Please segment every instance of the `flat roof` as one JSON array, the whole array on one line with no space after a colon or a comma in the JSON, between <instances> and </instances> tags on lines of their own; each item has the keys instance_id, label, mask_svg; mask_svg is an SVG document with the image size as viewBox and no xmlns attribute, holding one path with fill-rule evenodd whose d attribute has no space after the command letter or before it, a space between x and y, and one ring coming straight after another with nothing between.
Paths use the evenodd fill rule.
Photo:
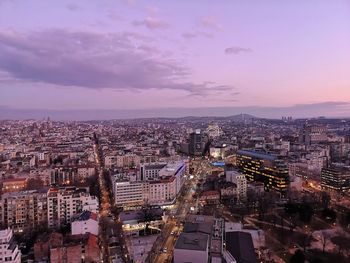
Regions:
<instances>
[{"instance_id":1,"label":"flat roof","mask_svg":"<svg viewBox=\"0 0 350 263\"><path fill-rule=\"evenodd\" d=\"M175 245L175 249L181 249L192 250L205 251L208 249L209 235L200 233L181 233Z\"/></svg>"},{"instance_id":2,"label":"flat roof","mask_svg":"<svg viewBox=\"0 0 350 263\"><path fill-rule=\"evenodd\" d=\"M245 155L261 159L266 159L272 161L276 160L277 158L277 156L265 153L252 150L238 150L237 153L241 155Z\"/></svg>"}]
</instances>

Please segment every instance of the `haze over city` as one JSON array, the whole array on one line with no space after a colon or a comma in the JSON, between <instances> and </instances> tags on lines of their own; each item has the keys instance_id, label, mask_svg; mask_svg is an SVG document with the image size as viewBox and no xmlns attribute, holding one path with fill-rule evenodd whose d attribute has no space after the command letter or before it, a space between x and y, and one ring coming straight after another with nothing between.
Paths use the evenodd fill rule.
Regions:
<instances>
[{"instance_id":1,"label":"haze over city","mask_svg":"<svg viewBox=\"0 0 350 263\"><path fill-rule=\"evenodd\" d=\"M348 1L212 1L141 1L135 0L113 1L31 1L1 0L0 8L0 118L40 118L51 115L56 119L69 119L71 115L78 119L89 119L94 111L96 119L131 118L136 117L225 116L246 113L260 117L279 118L283 115L298 117L349 117L350 87L350 5Z\"/></svg>"}]
</instances>

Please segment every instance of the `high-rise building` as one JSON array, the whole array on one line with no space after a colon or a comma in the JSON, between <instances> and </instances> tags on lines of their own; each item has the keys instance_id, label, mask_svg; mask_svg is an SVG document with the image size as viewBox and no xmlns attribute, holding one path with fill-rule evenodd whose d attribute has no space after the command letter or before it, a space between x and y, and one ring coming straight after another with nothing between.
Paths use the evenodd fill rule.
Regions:
<instances>
[{"instance_id":1,"label":"high-rise building","mask_svg":"<svg viewBox=\"0 0 350 263\"><path fill-rule=\"evenodd\" d=\"M198 129L194 132L190 133L189 138L189 155L198 156L204 155L204 152L206 144L208 141L208 140L207 136L203 133L202 133L200 129Z\"/></svg>"},{"instance_id":2,"label":"high-rise building","mask_svg":"<svg viewBox=\"0 0 350 263\"><path fill-rule=\"evenodd\" d=\"M323 168L321 174L321 185L322 189L333 191L341 192L345 192L350 191L350 167L342 164L334 164L330 166L332 167L327 168Z\"/></svg>"},{"instance_id":3,"label":"high-rise building","mask_svg":"<svg viewBox=\"0 0 350 263\"><path fill-rule=\"evenodd\" d=\"M11 229L7 228L8 229L0 230L0 262L16 263L20 263L21 261L21 253L17 245L14 240L13 235L13 233Z\"/></svg>"},{"instance_id":4,"label":"high-rise building","mask_svg":"<svg viewBox=\"0 0 350 263\"><path fill-rule=\"evenodd\" d=\"M251 182L258 181L264 182L265 190L275 190L279 192L283 193L287 190L289 182L289 176L287 164L276 156L268 154L250 150L239 150L237 153L237 165L240 171L243 172L247 179L247 180Z\"/></svg>"}]
</instances>

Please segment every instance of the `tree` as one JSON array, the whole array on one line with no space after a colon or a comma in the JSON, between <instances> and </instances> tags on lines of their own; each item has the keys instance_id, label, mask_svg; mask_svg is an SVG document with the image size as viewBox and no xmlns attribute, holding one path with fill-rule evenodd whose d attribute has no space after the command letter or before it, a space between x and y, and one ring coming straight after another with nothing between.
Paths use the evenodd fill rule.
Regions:
<instances>
[{"instance_id":1,"label":"tree","mask_svg":"<svg viewBox=\"0 0 350 263\"><path fill-rule=\"evenodd\" d=\"M347 250L350 249L350 238L348 238L344 236L335 236L331 238L332 243L333 243L338 246L338 254L340 254L343 249Z\"/></svg>"},{"instance_id":2,"label":"tree","mask_svg":"<svg viewBox=\"0 0 350 263\"><path fill-rule=\"evenodd\" d=\"M290 263L304 263L305 261L305 257L304 253L300 250L297 250L291 258L290 261Z\"/></svg>"},{"instance_id":3,"label":"tree","mask_svg":"<svg viewBox=\"0 0 350 263\"><path fill-rule=\"evenodd\" d=\"M333 222L336 220L337 216L336 212L333 209L327 208L322 211L322 216L327 220Z\"/></svg>"},{"instance_id":4,"label":"tree","mask_svg":"<svg viewBox=\"0 0 350 263\"><path fill-rule=\"evenodd\" d=\"M27 185L26 189L29 190L36 190L41 189L44 185L43 181L39 178L31 178L27 180Z\"/></svg>"},{"instance_id":5,"label":"tree","mask_svg":"<svg viewBox=\"0 0 350 263\"><path fill-rule=\"evenodd\" d=\"M322 231L320 236L322 245L322 250L323 254L325 252L325 248L329 240L329 236L327 232L326 231Z\"/></svg>"},{"instance_id":6,"label":"tree","mask_svg":"<svg viewBox=\"0 0 350 263\"><path fill-rule=\"evenodd\" d=\"M329 194L330 193L325 192L321 192L321 200L322 206L325 211L326 208L327 210L331 199L331 198Z\"/></svg>"},{"instance_id":7,"label":"tree","mask_svg":"<svg viewBox=\"0 0 350 263\"><path fill-rule=\"evenodd\" d=\"M310 222L312 217L314 213L314 211L311 205L309 204L302 204L299 209L299 216L300 220L304 222L304 223L308 223Z\"/></svg>"}]
</instances>

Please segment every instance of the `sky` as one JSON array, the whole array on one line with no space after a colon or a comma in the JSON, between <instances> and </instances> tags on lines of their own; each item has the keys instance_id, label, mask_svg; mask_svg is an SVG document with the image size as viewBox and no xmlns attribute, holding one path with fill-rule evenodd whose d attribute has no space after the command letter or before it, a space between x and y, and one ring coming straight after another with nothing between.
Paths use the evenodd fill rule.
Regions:
<instances>
[{"instance_id":1,"label":"sky","mask_svg":"<svg viewBox=\"0 0 350 263\"><path fill-rule=\"evenodd\" d=\"M350 117L350 0L310 0L306 1L252 0L211 0L145 1L138 0L36 1L0 0L0 116L6 111L21 109L36 110L92 111L96 110L137 111L167 112L171 115L192 114L209 114L205 109L224 115L245 112L270 117L286 114L293 116L339 116Z\"/></svg>"}]
</instances>

